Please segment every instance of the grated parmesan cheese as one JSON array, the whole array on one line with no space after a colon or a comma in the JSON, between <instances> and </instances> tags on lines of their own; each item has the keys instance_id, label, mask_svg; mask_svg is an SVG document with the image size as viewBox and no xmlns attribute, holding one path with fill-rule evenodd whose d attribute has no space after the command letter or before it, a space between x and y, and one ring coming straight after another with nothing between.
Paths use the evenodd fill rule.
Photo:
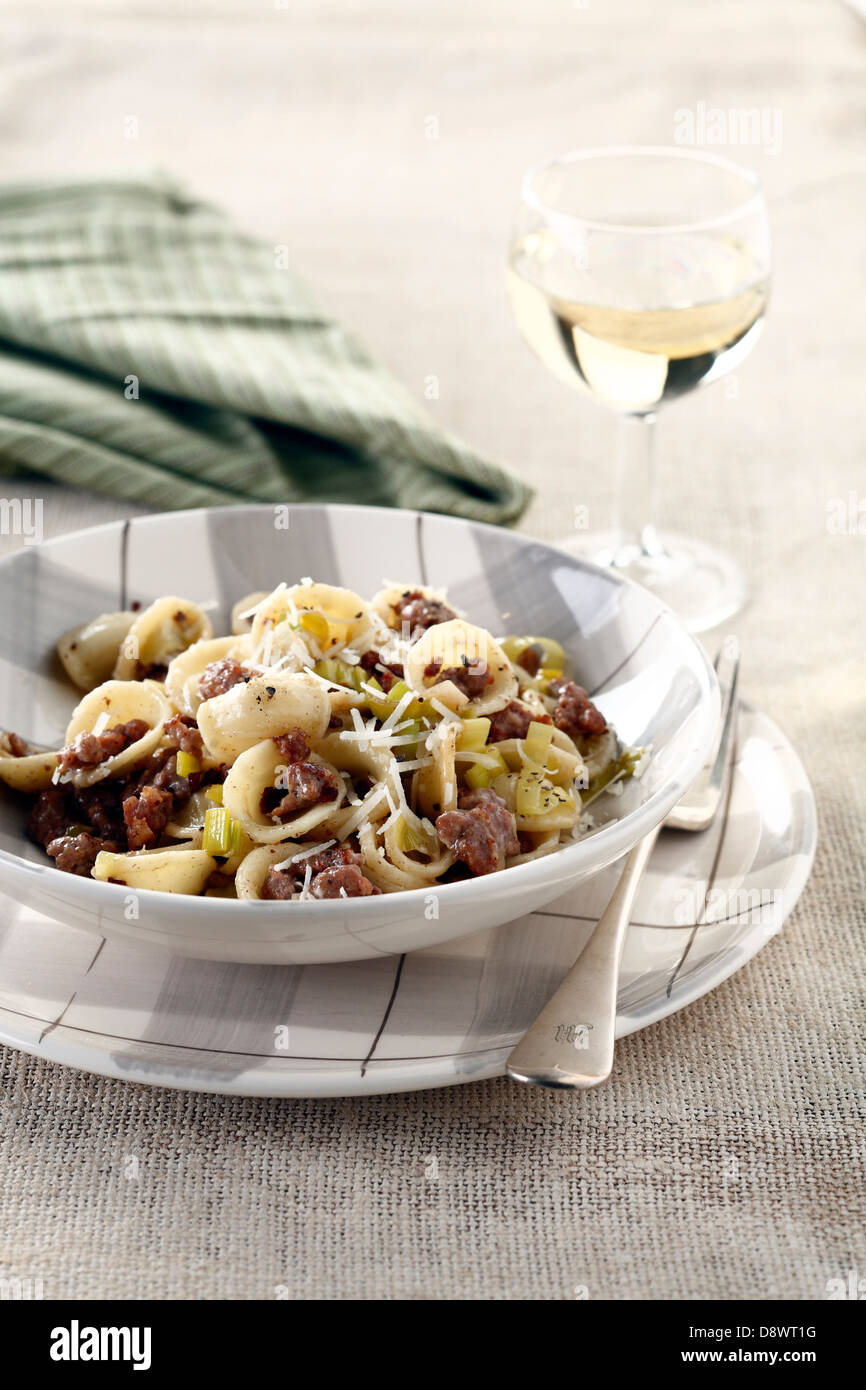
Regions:
<instances>
[{"instance_id":1,"label":"grated parmesan cheese","mask_svg":"<svg viewBox=\"0 0 866 1390\"><path fill-rule=\"evenodd\" d=\"M500 764L497 758L489 754L486 754L479 751L463 751L457 750L454 755L456 761L475 763L488 768L499 768Z\"/></svg>"},{"instance_id":2,"label":"grated parmesan cheese","mask_svg":"<svg viewBox=\"0 0 866 1390\"><path fill-rule=\"evenodd\" d=\"M374 727L374 721L371 720L371 727L365 724L357 706L352 706L350 713L354 727L354 739L352 731L341 731L340 736L342 740L348 739L358 742L359 751L367 751L369 747L369 737Z\"/></svg>"},{"instance_id":3,"label":"grated parmesan cheese","mask_svg":"<svg viewBox=\"0 0 866 1390\"><path fill-rule=\"evenodd\" d=\"M337 843L333 838L323 842L311 846L292 856L273 865L274 869L281 870L292 864L310 857L319 852L324 850Z\"/></svg>"},{"instance_id":4,"label":"grated parmesan cheese","mask_svg":"<svg viewBox=\"0 0 866 1390\"><path fill-rule=\"evenodd\" d=\"M386 789L384 783L378 783L366 796L352 815L348 818L337 832L337 837L341 842L361 827L369 824L370 811L374 808L385 795Z\"/></svg>"},{"instance_id":5,"label":"grated parmesan cheese","mask_svg":"<svg viewBox=\"0 0 866 1390\"><path fill-rule=\"evenodd\" d=\"M313 670L309 664L305 664L303 668L304 672L309 675L326 687L328 691L338 690L346 693L353 697L360 702L362 698L359 692L350 687L342 685L338 682L329 680L323 677Z\"/></svg>"},{"instance_id":6,"label":"grated parmesan cheese","mask_svg":"<svg viewBox=\"0 0 866 1390\"><path fill-rule=\"evenodd\" d=\"M414 691L408 690L382 725L382 731L393 729L398 723L405 712L416 698Z\"/></svg>"},{"instance_id":7,"label":"grated parmesan cheese","mask_svg":"<svg viewBox=\"0 0 866 1390\"><path fill-rule=\"evenodd\" d=\"M244 620L254 618L272 595L267 595L266 597L248 609L236 615L239 620Z\"/></svg>"},{"instance_id":8,"label":"grated parmesan cheese","mask_svg":"<svg viewBox=\"0 0 866 1390\"><path fill-rule=\"evenodd\" d=\"M462 722L460 716L456 714L436 698L430 698L430 704L435 711L440 714L443 720L460 723Z\"/></svg>"},{"instance_id":9,"label":"grated parmesan cheese","mask_svg":"<svg viewBox=\"0 0 866 1390\"><path fill-rule=\"evenodd\" d=\"M374 722L367 725L362 725L351 730L340 730L340 740L357 743L360 751L381 748L389 750L393 748L416 743L417 739L415 733L390 733L375 729ZM357 707L353 707L352 713L357 713ZM403 724L401 728L406 728L408 724Z\"/></svg>"},{"instance_id":10,"label":"grated parmesan cheese","mask_svg":"<svg viewBox=\"0 0 866 1390\"><path fill-rule=\"evenodd\" d=\"M399 762L396 764L401 775L408 772L418 770L432 766L435 760L431 757L427 757Z\"/></svg>"}]
</instances>

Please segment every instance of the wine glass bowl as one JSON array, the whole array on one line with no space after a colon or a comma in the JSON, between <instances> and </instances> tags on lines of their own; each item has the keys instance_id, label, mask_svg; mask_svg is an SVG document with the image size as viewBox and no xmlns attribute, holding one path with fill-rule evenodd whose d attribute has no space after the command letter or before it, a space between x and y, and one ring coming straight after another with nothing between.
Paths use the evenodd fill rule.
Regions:
<instances>
[{"instance_id":1,"label":"wine glass bowl","mask_svg":"<svg viewBox=\"0 0 866 1390\"><path fill-rule=\"evenodd\" d=\"M734 562L695 541L658 536L652 517L652 425L660 406L731 371L749 353L759 334L768 299L771 252L766 208L757 175L719 156L677 148L617 147L573 152L547 160L526 173L507 268L508 293L519 328L531 348L557 379L623 416L619 456L615 531L596 558L619 568L660 593L694 630L716 625L740 606L745 589ZM598 550L599 538L583 537L581 552Z\"/></svg>"}]
</instances>

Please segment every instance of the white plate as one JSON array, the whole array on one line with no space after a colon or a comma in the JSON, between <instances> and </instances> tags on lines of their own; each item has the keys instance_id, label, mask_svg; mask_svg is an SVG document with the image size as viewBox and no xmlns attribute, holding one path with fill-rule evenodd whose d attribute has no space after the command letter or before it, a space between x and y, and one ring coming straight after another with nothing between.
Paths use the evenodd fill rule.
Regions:
<instances>
[{"instance_id":1,"label":"white plate","mask_svg":"<svg viewBox=\"0 0 866 1390\"><path fill-rule=\"evenodd\" d=\"M243 965L178 958L60 926L6 899L0 902L0 1040L16 1048L107 1076L198 1091L280 1097L367 1094L432 1087L500 1075L508 1052L573 962L610 892L618 870L614 865L545 909L513 923L404 957L314 966ZM776 726L766 716L744 709L740 719L737 759L727 812L702 836L667 831L660 839L640 891L623 957L617 1036L645 1027L708 992L749 960L778 929L804 887L812 862L816 833L813 795L800 761ZM711 921L691 929L706 902Z\"/></svg>"}]
</instances>

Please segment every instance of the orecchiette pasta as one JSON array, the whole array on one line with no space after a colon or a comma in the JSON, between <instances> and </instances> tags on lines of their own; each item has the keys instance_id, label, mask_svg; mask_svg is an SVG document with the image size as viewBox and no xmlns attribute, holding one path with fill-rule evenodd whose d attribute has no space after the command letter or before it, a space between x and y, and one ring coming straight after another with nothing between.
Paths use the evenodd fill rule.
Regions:
<instances>
[{"instance_id":1,"label":"orecchiette pasta","mask_svg":"<svg viewBox=\"0 0 866 1390\"><path fill-rule=\"evenodd\" d=\"M73 683L83 690L91 690L111 677L118 659L120 646L137 617L132 611L120 611L101 615L86 624L70 630L59 639L57 649L60 660Z\"/></svg>"},{"instance_id":2,"label":"orecchiette pasta","mask_svg":"<svg viewBox=\"0 0 866 1390\"><path fill-rule=\"evenodd\" d=\"M427 741L430 765L415 771L413 783L413 801L427 817L456 809L458 793L457 756L456 752L458 735L461 726L459 721L445 719L432 730ZM477 754L467 752L464 756L469 763L477 762Z\"/></svg>"},{"instance_id":3,"label":"orecchiette pasta","mask_svg":"<svg viewBox=\"0 0 866 1390\"><path fill-rule=\"evenodd\" d=\"M410 649L406 668L410 684L416 689L428 691L434 697L436 685L445 682L453 686L461 671L465 673L463 693L466 697L463 707L471 710L474 717L499 710L517 695L518 678L501 647L486 630L457 618L430 627Z\"/></svg>"},{"instance_id":4,"label":"orecchiette pasta","mask_svg":"<svg viewBox=\"0 0 866 1390\"><path fill-rule=\"evenodd\" d=\"M102 851L98 854L92 872L94 878L121 884L134 889L144 889L187 894L199 894L216 868L216 859L200 850L183 848L178 850L144 851L129 853L118 853Z\"/></svg>"},{"instance_id":5,"label":"orecchiette pasta","mask_svg":"<svg viewBox=\"0 0 866 1390\"><path fill-rule=\"evenodd\" d=\"M227 659L241 661L251 654L251 637L232 636L198 641L170 661L164 681L166 694L174 706L181 714L195 717L204 697L200 688L201 678L208 665Z\"/></svg>"},{"instance_id":6,"label":"orecchiette pasta","mask_svg":"<svg viewBox=\"0 0 866 1390\"><path fill-rule=\"evenodd\" d=\"M454 854L449 850L444 850L434 825L425 822L407 808L398 820L391 822L384 831L385 860L396 869L405 875L417 881L410 886L431 886L454 864Z\"/></svg>"},{"instance_id":7,"label":"orecchiette pasta","mask_svg":"<svg viewBox=\"0 0 866 1390\"><path fill-rule=\"evenodd\" d=\"M316 754L309 753L304 765L305 769L316 769L309 772L310 784L319 783L326 772L333 780L333 796L328 799L286 808L285 812L279 812L283 801L300 800L298 795L293 796L288 774L299 764L287 764L284 755L273 739L269 738L247 749L237 757L225 781L222 802L234 822L240 825L255 843L266 843L303 838L324 820L342 799L343 785L336 771ZM274 791L274 805L271 813L264 808L268 792Z\"/></svg>"},{"instance_id":8,"label":"orecchiette pasta","mask_svg":"<svg viewBox=\"0 0 866 1390\"><path fill-rule=\"evenodd\" d=\"M448 617L462 616L448 606L446 595L441 591L422 584L412 587L396 584L390 584L383 587L372 599L371 606L386 626L396 631L402 631L404 623L410 633L420 620L429 615L431 606L440 614L446 609Z\"/></svg>"},{"instance_id":9,"label":"orecchiette pasta","mask_svg":"<svg viewBox=\"0 0 866 1390\"><path fill-rule=\"evenodd\" d=\"M344 739L343 730L323 735L318 745L320 752L338 770L359 781L367 781L382 788L386 798L399 799L401 792L399 766L388 747L382 744L377 745L373 740Z\"/></svg>"},{"instance_id":10,"label":"orecchiette pasta","mask_svg":"<svg viewBox=\"0 0 866 1390\"><path fill-rule=\"evenodd\" d=\"M253 619L252 632L255 660L262 660L264 664L298 670L306 658L322 659L337 649L344 649L364 634L373 631L377 619L370 607L352 590L309 581L288 588L282 584L262 601Z\"/></svg>"},{"instance_id":11,"label":"orecchiette pasta","mask_svg":"<svg viewBox=\"0 0 866 1390\"><path fill-rule=\"evenodd\" d=\"M211 621L199 606L187 600L171 596L157 600L135 617L121 643L113 674L118 680L130 680L161 673L176 656L196 642L211 637L213 631Z\"/></svg>"},{"instance_id":12,"label":"orecchiette pasta","mask_svg":"<svg viewBox=\"0 0 866 1390\"><path fill-rule=\"evenodd\" d=\"M15 790L27 793L35 794L50 786L57 767L59 756L56 751L29 751L29 745L25 745L23 740L16 740L22 747L22 751L14 752L9 736L4 734L0 740L0 779Z\"/></svg>"},{"instance_id":13,"label":"orecchiette pasta","mask_svg":"<svg viewBox=\"0 0 866 1390\"><path fill-rule=\"evenodd\" d=\"M544 856L587 829L586 805L623 778L642 772L641 750L620 750L614 732L585 690L565 675L563 648L549 637L496 637L465 619L439 590L388 583L369 603L350 589L306 580L240 598L232 611L232 634L215 637L203 607L179 597L160 598L141 613L109 613L59 638L58 651L71 680L87 691L73 712L60 750L39 749L12 732L0 735L0 780L35 797L27 830L60 869L136 889L287 903L433 888L454 878L482 875Z\"/></svg>"},{"instance_id":14,"label":"orecchiette pasta","mask_svg":"<svg viewBox=\"0 0 866 1390\"><path fill-rule=\"evenodd\" d=\"M285 861L291 864L294 856L287 852L286 843L256 845L246 856L239 866L235 876L236 891L239 899L261 899L265 880L269 871L276 865Z\"/></svg>"},{"instance_id":15,"label":"orecchiette pasta","mask_svg":"<svg viewBox=\"0 0 866 1390\"><path fill-rule=\"evenodd\" d=\"M268 596L266 591L256 591L245 596L233 605L231 615L231 630L233 634L240 635L251 634L253 621L259 607Z\"/></svg>"},{"instance_id":16,"label":"orecchiette pasta","mask_svg":"<svg viewBox=\"0 0 866 1390\"><path fill-rule=\"evenodd\" d=\"M54 780L84 786L110 778L116 778L142 763L154 752L161 740L165 723L174 713L159 684L149 680L137 682L110 680L88 693L74 710L65 734L65 749L75 750L81 737L105 736L118 727L132 729L132 734L118 750L94 763L84 749L64 759L62 752Z\"/></svg>"},{"instance_id":17,"label":"orecchiette pasta","mask_svg":"<svg viewBox=\"0 0 866 1390\"><path fill-rule=\"evenodd\" d=\"M290 676L280 674L270 676L253 676L236 684L222 694L203 702L198 709L198 724L207 748L214 758L230 764L246 750L291 728L300 728L314 740L322 736L327 727L330 713L327 697L322 683L306 673Z\"/></svg>"}]
</instances>

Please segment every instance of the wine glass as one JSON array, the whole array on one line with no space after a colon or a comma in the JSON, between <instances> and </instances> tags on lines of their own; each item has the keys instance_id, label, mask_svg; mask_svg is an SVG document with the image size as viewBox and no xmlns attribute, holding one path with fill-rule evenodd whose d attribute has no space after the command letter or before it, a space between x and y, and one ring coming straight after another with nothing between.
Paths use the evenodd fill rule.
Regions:
<instances>
[{"instance_id":1,"label":"wine glass","mask_svg":"<svg viewBox=\"0 0 866 1390\"><path fill-rule=\"evenodd\" d=\"M732 558L697 540L659 533L654 525L652 456L655 415L661 405L732 371L750 351L760 332L768 297L771 250L766 206L757 175L720 156L678 148L624 146L576 151L552 158L526 172L507 270L508 293L520 329L532 350L558 379L621 414L614 529L608 536L576 536L561 543L653 588L695 632L717 625L741 607L746 593L742 574Z\"/></svg>"}]
</instances>

